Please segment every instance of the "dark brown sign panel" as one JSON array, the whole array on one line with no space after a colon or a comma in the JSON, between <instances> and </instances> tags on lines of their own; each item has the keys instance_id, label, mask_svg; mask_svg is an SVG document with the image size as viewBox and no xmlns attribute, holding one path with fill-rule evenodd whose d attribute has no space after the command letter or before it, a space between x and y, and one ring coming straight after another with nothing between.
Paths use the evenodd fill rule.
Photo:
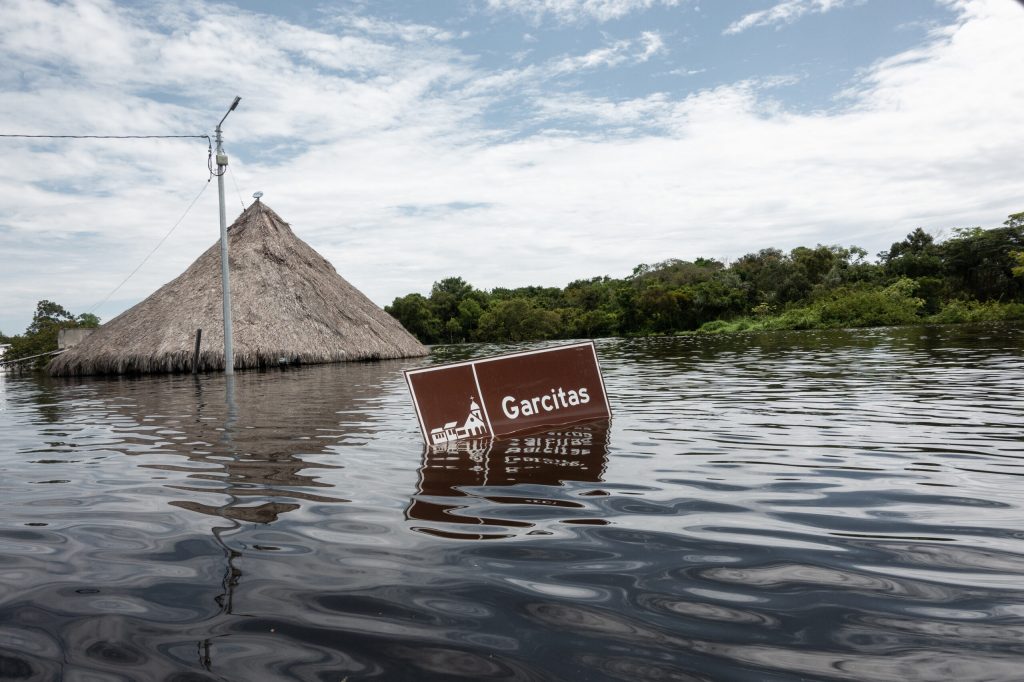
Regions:
<instances>
[{"instance_id":1,"label":"dark brown sign panel","mask_svg":"<svg viewBox=\"0 0 1024 682\"><path fill-rule=\"evenodd\" d=\"M439 446L467 438L498 437L546 426L555 426L610 417L610 410L593 342L586 342L540 350L518 353L409 371L405 373L424 438L430 446Z\"/></svg>"}]
</instances>

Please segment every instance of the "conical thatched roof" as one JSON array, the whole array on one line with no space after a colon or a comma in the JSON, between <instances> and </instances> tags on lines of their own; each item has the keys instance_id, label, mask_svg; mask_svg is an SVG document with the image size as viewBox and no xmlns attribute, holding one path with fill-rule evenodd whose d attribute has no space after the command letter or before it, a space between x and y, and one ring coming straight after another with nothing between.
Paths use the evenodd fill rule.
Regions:
<instances>
[{"instance_id":1,"label":"conical thatched roof","mask_svg":"<svg viewBox=\"0 0 1024 682\"><path fill-rule=\"evenodd\" d=\"M288 362L315 363L422 356L428 351L396 321L335 272L332 265L293 233L290 227L270 208L258 201L243 212L228 231L235 368L277 365L283 359ZM76 346L56 357L49 367L52 375L191 372L196 328L202 328L201 370L223 370L224 362L219 242L210 247L181 275L143 301L108 322Z\"/></svg>"}]
</instances>

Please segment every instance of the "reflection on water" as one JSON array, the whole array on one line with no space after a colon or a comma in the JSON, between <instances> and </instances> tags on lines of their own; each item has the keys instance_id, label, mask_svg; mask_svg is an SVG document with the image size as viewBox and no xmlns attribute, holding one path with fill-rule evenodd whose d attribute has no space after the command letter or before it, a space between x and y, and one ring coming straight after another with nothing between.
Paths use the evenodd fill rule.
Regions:
<instances>
[{"instance_id":1,"label":"reflection on water","mask_svg":"<svg viewBox=\"0 0 1024 682\"><path fill-rule=\"evenodd\" d=\"M1018 326L899 329L600 341L598 347L615 418L492 442L465 442L441 450L424 449L401 372L406 368L500 352L511 347L448 346L427 359L204 376L61 380L0 375L0 679L195 680L478 680L1019 680L1024 659L1024 446L1024 331Z\"/></svg>"},{"instance_id":2,"label":"reflection on water","mask_svg":"<svg viewBox=\"0 0 1024 682\"><path fill-rule=\"evenodd\" d=\"M567 482L599 482L606 464L608 429L607 421L597 421L497 440L475 439L454 442L442 447L425 447L417 491L406 511L407 519L435 522L433 526L414 525L414 530L449 538L485 539L513 537L515 529L532 529L536 524L529 519L542 515L547 519L561 510L582 508L580 504L560 499L558 495L548 495L541 486L558 486ZM488 508L494 505L512 505L498 508L499 515L491 517L477 514L478 508ZM487 530L456 529L449 524L488 526ZM493 488L515 486L520 494L510 494ZM546 531L532 531L540 535Z\"/></svg>"}]
</instances>

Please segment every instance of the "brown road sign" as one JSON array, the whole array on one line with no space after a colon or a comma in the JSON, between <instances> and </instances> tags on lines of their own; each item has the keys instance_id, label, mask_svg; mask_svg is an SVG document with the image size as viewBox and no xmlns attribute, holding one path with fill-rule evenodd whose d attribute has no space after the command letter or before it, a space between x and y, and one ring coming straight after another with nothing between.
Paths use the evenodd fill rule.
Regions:
<instances>
[{"instance_id":1,"label":"brown road sign","mask_svg":"<svg viewBox=\"0 0 1024 682\"><path fill-rule=\"evenodd\" d=\"M498 437L546 426L555 426L611 417L610 410L593 342L573 344L409 371L405 373L424 438L429 445L438 446L467 438Z\"/></svg>"}]
</instances>

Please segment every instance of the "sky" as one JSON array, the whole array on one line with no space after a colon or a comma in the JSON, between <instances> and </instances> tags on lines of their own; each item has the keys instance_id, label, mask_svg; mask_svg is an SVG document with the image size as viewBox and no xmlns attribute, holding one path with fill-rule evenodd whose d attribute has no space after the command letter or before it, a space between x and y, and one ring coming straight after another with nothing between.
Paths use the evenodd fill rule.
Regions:
<instances>
[{"instance_id":1,"label":"sky","mask_svg":"<svg viewBox=\"0 0 1024 682\"><path fill-rule=\"evenodd\" d=\"M229 222L257 192L346 278L381 306L455 274L479 288L564 285L579 278L628 276L639 263L704 257L728 260L768 247L856 245L875 255L919 226L941 237L962 226L995 227L1024 207L1024 5L1013 0L353 0L345 2L0 0L0 134L75 135L210 135L236 94L242 102L224 123L225 148L231 159L225 182ZM0 332L21 333L41 298L109 320L177 276L219 237L217 186L209 180L205 139L118 140L0 138Z\"/></svg>"}]
</instances>

